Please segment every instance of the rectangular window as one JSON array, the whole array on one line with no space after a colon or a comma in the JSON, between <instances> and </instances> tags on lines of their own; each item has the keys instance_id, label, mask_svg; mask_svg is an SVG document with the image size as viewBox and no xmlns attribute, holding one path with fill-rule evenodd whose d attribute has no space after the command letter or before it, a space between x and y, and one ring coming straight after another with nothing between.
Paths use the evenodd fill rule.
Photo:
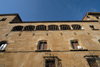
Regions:
<instances>
[{"instance_id":1,"label":"rectangular window","mask_svg":"<svg viewBox=\"0 0 100 67\"><path fill-rule=\"evenodd\" d=\"M44 61L44 66L42 67L62 67L61 59L56 56L53 56L49 55L51 56L45 56L43 57L45 62Z\"/></svg>"},{"instance_id":2,"label":"rectangular window","mask_svg":"<svg viewBox=\"0 0 100 67\"><path fill-rule=\"evenodd\" d=\"M96 59L94 58L87 58L87 61L90 67L98 67L97 62L96 64Z\"/></svg>"},{"instance_id":3,"label":"rectangular window","mask_svg":"<svg viewBox=\"0 0 100 67\"><path fill-rule=\"evenodd\" d=\"M72 44L73 49L84 49L79 45L78 41L73 41L75 40L71 41L71 46Z\"/></svg>"},{"instance_id":4,"label":"rectangular window","mask_svg":"<svg viewBox=\"0 0 100 67\"><path fill-rule=\"evenodd\" d=\"M46 60L45 65L45 67L55 67L55 60Z\"/></svg>"},{"instance_id":5,"label":"rectangular window","mask_svg":"<svg viewBox=\"0 0 100 67\"><path fill-rule=\"evenodd\" d=\"M47 42L40 42L39 45L39 50L46 50L47 48Z\"/></svg>"}]
</instances>

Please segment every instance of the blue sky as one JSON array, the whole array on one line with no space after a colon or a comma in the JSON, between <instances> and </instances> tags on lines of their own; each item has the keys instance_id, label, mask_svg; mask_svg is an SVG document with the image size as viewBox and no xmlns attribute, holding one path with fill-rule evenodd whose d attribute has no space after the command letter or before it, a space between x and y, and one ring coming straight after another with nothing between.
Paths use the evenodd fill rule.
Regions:
<instances>
[{"instance_id":1,"label":"blue sky","mask_svg":"<svg viewBox=\"0 0 100 67\"><path fill-rule=\"evenodd\" d=\"M74 20L81 20L87 12L100 12L100 0L0 0L0 14L18 13L23 21L59 21Z\"/></svg>"}]
</instances>

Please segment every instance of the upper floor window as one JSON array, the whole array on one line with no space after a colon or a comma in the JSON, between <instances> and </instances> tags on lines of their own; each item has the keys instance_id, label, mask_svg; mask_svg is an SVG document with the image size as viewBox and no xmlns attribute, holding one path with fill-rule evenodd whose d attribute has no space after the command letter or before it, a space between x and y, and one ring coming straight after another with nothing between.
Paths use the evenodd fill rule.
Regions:
<instances>
[{"instance_id":1,"label":"upper floor window","mask_svg":"<svg viewBox=\"0 0 100 67\"><path fill-rule=\"evenodd\" d=\"M22 31L23 27L24 26L17 26L13 27L12 31Z\"/></svg>"},{"instance_id":2,"label":"upper floor window","mask_svg":"<svg viewBox=\"0 0 100 67\"><path fill-rule=\"evenodd\" d=\"M7 45L7 42L5 41L1 41L0 44L0 50L4 50Z\"/></svg>"},{"instance_id":3,"label":"upper floor window","mask_svg":"<svg viewBox=\"0 0 100 67\"><path fill-rule=\"evenodd\" d=\"M71 30L71 29L69 25L60 25L60 29L63 30Z\"/></svg>"},{"instance_id":4,"label":"upper floor window","mask_svg":"<svg viewBox=\"0 0 100 67\"><path fill-rule=\"evenodd\" d=\"M73 24L72 26L73 30L81 30L83 28L81 26L77 24Z\"/></svg>"},{"instance_id":5,"label":"upper floor window","mask_svg":"<svg viewBox=\"0 0 100 67\"><path fill-rule=\"evenodd\" d=\"M46 26L44 25L38 25L37 27L36 25L36 30L46 30Z\"/></svg>"},{"instance_id":6,"label":"upper floor window","mask_svg":"<svg viewBox=\"0 0 100 67\"><path fill-rule=\"evenodd\" d=\"M98 66L95 59L93 58L87 58L88 63L90 67L98 67Z\"/></svg>"},{"instance_id":7,"label":"upper floor window","mask_svg":"<svg viewBox=\"0 0 100 67\"><path fill-rule=\"evenodd\" d=\"M39 50L47 50L47 42L42 40L43 41L39 41Z\"/></svg>"},{"instance_id":8,"label":"upper floor window","mask_svg":"<svg viewBox=\"0 0 100 67\"><path fill-rule=\"evenodd\" d=\"M48 30L59 30L58 26L56 25L49 25L48 28Z\"/></svg>"},{"instance_id":9,"label":"upper floor window","mask_svg":"<svg viewBox=\"0 0 100 67\"><path fill-rule=\"evenodd\" d=\"M71 40L71 44L74 50L75 49L83 49L79 44L77 40Z\"/></svg>"},{"instance_id":10,"label":"upper floor window","mask_svg":"<svg viewBox=\"0 0 100 67\"><path fill-rule=\"evenodd\" d=\"M95 29L94 25L89 25L92 30L98 30L100 29Z\"/></svg>"},{"instance_id":11,"label":"upper floor window","mask_svg":"<svg viewBox=\"0 0 100 67\"><path fill-rule=\"evenodd\" d=\"M29 26L25 26L24 29L24 31L34 31L35 27L36 26L30 25Z\"/></svg>"}]
</instances>

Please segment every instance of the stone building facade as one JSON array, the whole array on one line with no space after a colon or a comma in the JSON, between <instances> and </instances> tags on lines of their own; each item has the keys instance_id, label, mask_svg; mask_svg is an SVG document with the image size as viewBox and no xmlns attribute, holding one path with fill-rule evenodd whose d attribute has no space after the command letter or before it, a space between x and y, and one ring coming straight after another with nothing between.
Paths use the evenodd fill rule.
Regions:
<instances>
[{"instance_id":1,"label":"stone building facade","mask_svg":"<svg viewBox=\"0 0 100 67\"><path fill-rule=\"evenodd\" d=\"M0 67L100 67L100 23L99 21L100 17L100 13L98 12L88 12L81 21L41 21L23 22L21 19L18 14L1 14L0 17Z\"/></svg>"}]
</instances>

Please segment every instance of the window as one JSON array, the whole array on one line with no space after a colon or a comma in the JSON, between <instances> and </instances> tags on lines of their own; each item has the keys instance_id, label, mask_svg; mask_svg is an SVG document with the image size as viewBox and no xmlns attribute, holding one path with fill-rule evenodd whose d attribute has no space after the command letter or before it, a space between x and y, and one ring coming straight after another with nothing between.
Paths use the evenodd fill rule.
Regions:
<instances>
[{"instance_id":1,"label":"window","mask_svg":"<svg viewBox=\"0 0 100 67\"><path fill-rule=\"evenodd\" d=\"M36 26L28 25L30 26L25 26L24 29L24 31L34 31L35 27Z\"/></svg>"},{"instance_id":2,"label":"window","mask_svg":"<svg viewBox=\"0 0 100 67\"><path fill-rule=\"evenodd\" d=\"M59 57L57 56L52 55L54 56L49 55L51 56L44 56L44 60L45 62L43 67L62 67L61 59L57 58Z\"/></svg>"},{"instance_id":3,"label":"window","mask_svg":"<svg viewBox=\"0 0 100 67\"><path fill-rule=\"evenodd\" d=\"M2 18L0 21L4 21L8 18Z\"/></svg>"},{"instance_id":4,"label":"window","mask_svg":"<svg viewBox=\"0 0 100 67\"><path fill-rule=\"evenodd\" d=\"M58 26L56 25L49 25L48 28L48 30L59 30Z\"/></svg>"},{"instance_id":5,"label":"window","mask_svg":"<svg viewBox=\"0 0 100 67\"><path fill-rule=\"evenodd\" d=\"M4 50L7 45L7 42L5 41L1 41L0 44L0 50Z\"/></svg>"},{"instance_id":6,"label":"window","mask_svg":"<svg viewBox=\"0 0 100 67\"><path fill-rule=\"evenodd\" d=\"M45 67L55 67L55 60L49 60L51 59L45 61L45 64L46 62Z\"/></svg>"},{"instance_id":7,"label":"window","mask_svg":"<svg viewBox=\"0 0 100 67\"><path fill-rule=\"evenodd\" d=\"M38 25L37 27L36 25L36 30L46 30L46 26L44 25Z\"/></svg>"},{"instance_id":8,"label":"window","mask_svg":"<svg viewBox=\"0 0 100 67\"><path fill-rule=\"evenodd\" d=\"M47 50L47 42L45 41L39 41L39 50Z\"/></svg>"},{"instance_id":9,"label":"window","mask_svg":"<svg viewBox=\"0 0 100 67\"><path fill-rule=\"evenodd\" d=\"M22 31L23 27L24 26L17 26L13 27L12 31Z\"/></svg>"},{"instance_id":10,"label":"window","mask_svg":"<svg viewBox=\"0 0 100 67\"><path fill-rule=\"evenodd\" d=\"M79 44L77 40L72 40L71 43L73 49L83 49Z\"/></svg>"},{"instance_id":11,"label":"window","mask_svg":"<svg viewBox=\"0 0 100 67\"><path fill-rule=\"evenodd\" d=\"M93 30L98 30L100 29L95 29L94 25L90 25L90 28Z\"/></svg>"},{"instance_id":12,"label":"window","mask_svg":"<svg viewBox=\"0 0 100 67\"><path fill-rule=\"evenodd\" d=\"M73 30L81 30L83 28L79 25L77 24L73 24L75 25L72 25Z\"/></svg>"},{"instance_id":13,"label":"window","mask_svg":"<svg viewBox=\"0 0 100 67\"><path fill-rule=\"evenodd\" d=\"M69 25L60 25L60 29L63 30L71 30L71 29Z\"/></svg>"},{"instance_id":14,"label":"window","mask_svg":"<svg viewBox=\"0 0 100 67\"><path fill-rule=\"evenodd\" d=\"M91 55L89 56L84 56L86 59L90 67L99 67L97 62L99 61L99 57L96 55Z\"/></svg>"},{"instance_id":15,"label":"window","mask_svg":"<svg viewBox=\"0 0 100 67\"><path fill-rule=\"evenodd\" d=\"M88 63L90 67L98 67L98 66L95 59L93 58L87 58Z\"/></svg>"}]
</instances>

